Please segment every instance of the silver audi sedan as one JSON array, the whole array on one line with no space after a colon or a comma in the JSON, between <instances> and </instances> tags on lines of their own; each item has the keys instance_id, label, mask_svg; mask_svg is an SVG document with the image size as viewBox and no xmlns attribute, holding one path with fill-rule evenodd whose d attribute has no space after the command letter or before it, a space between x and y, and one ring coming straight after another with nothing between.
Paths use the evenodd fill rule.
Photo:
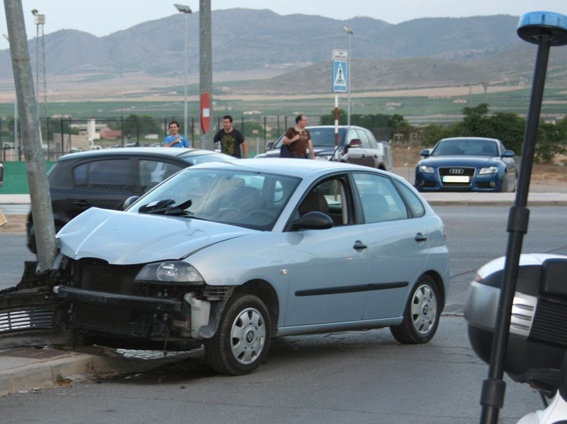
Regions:
<instances>
[{"instance_id":1,"label":"silver audi sedan","mask_svg":"<svg viewBox=\"0 0 567 424\"><path fill-rule=\"evenodd\" d=\"M126 211L91 208L72 220L57 235L60 252L52 282L53 299L62 304L61 320L86 337L96 334L117 345L139 344L169 347L204 345L206 357L213 369L223 374L240 375L251 372L265 360L272 337L314 333L388 327L397 341L410 344L426 343L435 335L450 283L449 257L443 223L412 185L392 174L367 167L333 162L278 158L202 164L180 171L138 199L129 199Z\"/></svg>"}]
</instances>

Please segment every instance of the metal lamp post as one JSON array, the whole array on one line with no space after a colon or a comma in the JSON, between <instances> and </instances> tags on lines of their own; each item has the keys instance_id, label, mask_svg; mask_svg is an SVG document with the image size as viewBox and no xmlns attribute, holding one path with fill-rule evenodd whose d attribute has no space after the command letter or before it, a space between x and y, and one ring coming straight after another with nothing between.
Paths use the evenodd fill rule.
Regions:
<instances>
[{"instance_id":1,"label":"metal lamp post","mask_svg":"<svg viewBox=\"0 0 567 424\"><path fill-rule=\"evenodd\" d=\"M174 4L175 8L181 13L185 14L184 45L184 135L188 140L188 110L187 87L188 60L188 29L187 16L193 12L190 7L186 5Z\"/></svg>"},{"instance_id":2,"label":"metal lamp post","mask_svg":"<svg viewBox=\"0 0 567 424\"><path fill-rule=\"evenodd\" d=\"M347 90L347 125L350 125L351 121L351 40L353 33L352 29L347 26L343 26L342 28L348 36L348 47L347 70L347 75L348 73L347 80L348 80L347 85L348 85Z\"/></svg>"}]
</instances>

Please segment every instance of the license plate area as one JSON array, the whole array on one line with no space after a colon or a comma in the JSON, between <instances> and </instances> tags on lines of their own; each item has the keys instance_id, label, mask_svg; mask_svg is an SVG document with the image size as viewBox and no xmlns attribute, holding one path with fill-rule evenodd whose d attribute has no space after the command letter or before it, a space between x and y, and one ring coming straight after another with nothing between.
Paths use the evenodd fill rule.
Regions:
<instances>
[{"instance_id":1,"label":"license plate area","mask_svg":"<svg viewBox=\"0 0 567 424\"><path fill-rule=\"evenodd\" d=\"M455 176L452 175L448 176L443 176L441 180L445 183L469 183L470 181L470 177L468 176Z\"/></svg>"}]
</instances>

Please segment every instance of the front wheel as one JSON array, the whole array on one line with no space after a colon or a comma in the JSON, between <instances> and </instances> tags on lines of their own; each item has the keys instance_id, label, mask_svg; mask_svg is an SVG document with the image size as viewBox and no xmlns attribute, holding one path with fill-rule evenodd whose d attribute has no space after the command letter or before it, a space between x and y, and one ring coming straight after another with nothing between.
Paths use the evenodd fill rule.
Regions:
<instances>
[{"instance_id":1,"label":"front wheel","mask_svg":"<svg viewBox=\"0 0 567 424\"><path fill-rule=\"evenodd\" d=\"M237 294L227 303L218 328L213 338L205 340L205 352L207 360L213 369L220 373L230 375L243 375L254 371L263 361L269 348L270 340L270 323L267 309L263 302L254 295Z\"/></svg>"},{"instance_id":2,"label":"front wheel","mask_svg":"<svg viewBox=\"0 0 567 424\"><path fill-rule=\"evenodd\" d=\"M417 344L426 343L432 339L436 332L439 323L440 313L438 306L440 302L438 290L432 278L426 274L420 277L411 294L405 309L403 322L398 326L390 327L391 333L398 342L405 344Z\"/></svg>"}]
</instances>

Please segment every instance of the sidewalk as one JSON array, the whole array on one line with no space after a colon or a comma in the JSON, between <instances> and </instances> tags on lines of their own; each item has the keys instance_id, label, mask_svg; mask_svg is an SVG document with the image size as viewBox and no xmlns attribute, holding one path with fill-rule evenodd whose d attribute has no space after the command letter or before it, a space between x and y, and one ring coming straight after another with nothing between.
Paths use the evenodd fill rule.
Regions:
<instances>
[{"instance_id":1,"label":"sidewalk","mask_svg":"<svg viewBox=\"0 0 567 424\"><path fill-rule=\"evenodd\" d=\"M84 351L65 351L48 348L19 348L0 351L0 397L19 392L29 392L44 388L65 385L74 382L86 380L97 376L146 371L163 365L169 362L178 361L192 356L201 354L199 350L179 353L175 352L164 356L162 352L148 351L123 351L94 346L84 348Z\"/></svg>"},{"instance_id":2,"label":"sidewalk","mask_svg":"<svg viewBox=\"0 0 567 424\"><path fill-rule=\"evenodd\" d=\"M467 192L460 193L452 192L441 192L439 193L422 193L423 197L427 200L430 205L459 206L480 206L484 205L491 206L510 206L514 204L516 197L516 193L489 193ZM528 206L563 206L567 205L567 193L559 192L535 192L531 191L528 196Z\"/></svg>"}]
</instances>

